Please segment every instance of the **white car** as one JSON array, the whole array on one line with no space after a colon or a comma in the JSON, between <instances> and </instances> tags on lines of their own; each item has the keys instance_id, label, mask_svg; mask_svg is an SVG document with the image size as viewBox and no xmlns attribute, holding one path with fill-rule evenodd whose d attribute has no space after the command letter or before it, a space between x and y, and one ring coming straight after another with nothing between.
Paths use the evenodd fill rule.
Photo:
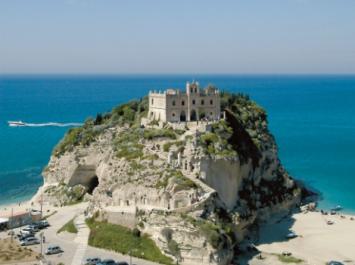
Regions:
<instances>
[{"instance_id":1,"label":"white car","mask_svg":"<svg viewBox=\"0 0 355 265\"><path fill-rule=\"evenodd\" d=\"M58 246L49 246L45 252L46 255L57 254L63 252L65 252Z\"/></svg>"},{"instance_id":2,"label":"white car","mask_svg":"<svg viewBox=\"0 0 355 265\"><path fill-rule=\"evenodd\" d=\"M20 242L21 247L22 246L25 246L37 244L40 244L39 238L38 240L36 237L29 237L27 238L26 238Z\"/></svg>"}]
</instances>

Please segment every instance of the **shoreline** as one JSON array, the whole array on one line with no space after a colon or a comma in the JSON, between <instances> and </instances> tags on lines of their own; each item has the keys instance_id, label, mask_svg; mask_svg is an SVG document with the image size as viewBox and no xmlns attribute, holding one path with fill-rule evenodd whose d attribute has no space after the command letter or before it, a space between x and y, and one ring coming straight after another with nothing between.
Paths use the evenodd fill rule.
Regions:
<instances>
[{"instance_id":1,"label":"shoreline","mask_svg":"<svg viewBox=\"0 0 355 265\"><path fill-rule=\"evenodd\" d=\"M268 264L274 255L281 255L285 252L291 253L292 257L303 260L298 264L317 265L323 265L332 260L343 262L347 264L355 264L355 242L353 236L355 233L355 216L339 212L335 215L323 215L319 209L315 211L303 211L295 212L283 218L276 221L261 224L256 245L258 249L265 258L265 263L261 263L256 257L253 257L249 264ZM298 237L287 240L286 235L293 231ZM327 224L327 221L332 221L334 224ZM272 264L278 264L276 259Z\"/></svg>"},{"instance_id":2,"label":"shoreline","mask_svg":"<svg viewBox=\"0 0 355 265\"><path fill-rule=\"evenodd\" d=\"M42 190L46 185L45 184L40 186L37 190L31 197L26 200L23 200L19 202L14 203L0 204L0 216L9 216L13 213L17 213L27 211L29 211L33 209L40 210L41 207L40 198ZM56 207L52 206L44 201L42 207L44 208L42 213L46 213L48 209L49 210L54 208Z\"/></svg>"}]
</instances>

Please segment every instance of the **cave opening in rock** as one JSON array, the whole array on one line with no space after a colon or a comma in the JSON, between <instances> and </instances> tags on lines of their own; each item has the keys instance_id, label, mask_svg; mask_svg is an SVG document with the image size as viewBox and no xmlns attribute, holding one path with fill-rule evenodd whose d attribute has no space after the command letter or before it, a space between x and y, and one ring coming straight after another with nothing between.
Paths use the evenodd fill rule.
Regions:
<instances>
[{"instance_id":1,"label":"cave opening in rock","mask_svg":"<svg viewBox=\"0 0 355 265\"><path fill-rule=\"evenodd\" d=\"M95 188L99 185L99 181L97 176L96 175L92 177L87 185L87 194L88 192L91 196Z\"/></svg>"}]
</instances>

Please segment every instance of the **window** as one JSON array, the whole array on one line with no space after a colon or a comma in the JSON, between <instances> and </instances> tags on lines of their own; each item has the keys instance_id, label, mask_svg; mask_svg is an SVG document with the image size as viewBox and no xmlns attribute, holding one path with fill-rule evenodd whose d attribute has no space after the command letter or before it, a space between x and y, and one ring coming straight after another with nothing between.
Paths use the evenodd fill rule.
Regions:
<instances>
[{"instance_id":1,"label":"window","mask_svg":"<svg viewBox=\"0 0 355 265\"><path fill-rule=\"evenodd\" d=\"M172 102L173 107L174 106L176 105L175 100L172 101Z\"/></svg>"},{"instance_id":2,"label":"window","mask_svg":"<svg viewBox=\"0 0 355 265\"><path fill-rule=\"evenodd\" d=\"M181 103L182 106L186 105L185 104L184 99Z\"/></svg>"},{"instance_id":3,"label":"window","mask_svg":"<svg viewBox=\"0 0 355 265\"><path fill-rule=\"evenodd\" d=\"M155 104L154 103L154 99L151 99L151 105Z\"/></svg>"},{"instance_id":4,"label":"window","mask_svg":"<svg viewBox=\"0 0 355 265\"><path fill-rule=\"evenodd\" d=\"M172 116L175 117L175 113L172 113Z\"/></svg>"},{"instance_id":5,"label":"window","mask_svg":"<svg viewBox=\"0 0 355 265\"><path fill-rule=\"evenodd\" d=\"M211 98L210 103L210 105L213 105L213 100Z\"/></svg>"},{"instance_id":6,"label":"window","mask_svg":"<svg viewBox=\"0 0 355 265\"><path fill-rule=\"evenodd\" d=\"M195 104L195 100L193 98L192 103L194 106Z\"/></svg>"},{"instance_id":7,"label":"window","mask_svg":"<svg viewBox=\"0 0 355 265\"><path fill-rule=\"evenodd\" d=\"M210 112L210 116L213 116L213 114L214 113Z\"/></svg>"},{"instance_id":8,"label":"window","mask_svg":"<svg viewBox=\"0 0 355 265\"><path fill-rule=\"evenodd\" d=\"M204 100L201 100L201 105L204 105Z\"/></svg>"}]
</instances>

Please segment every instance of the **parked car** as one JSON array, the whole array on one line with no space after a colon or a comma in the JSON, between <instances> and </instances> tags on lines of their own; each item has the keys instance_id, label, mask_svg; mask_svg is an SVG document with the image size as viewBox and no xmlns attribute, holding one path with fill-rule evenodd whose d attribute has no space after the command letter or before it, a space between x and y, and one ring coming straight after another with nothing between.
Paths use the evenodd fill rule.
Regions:
<instances>
[{"instance_id":1,"label":"parked car","mask_svg":"<svg viewBox=\"0 0 355 265\"><path fill-rule=\"evenodd\" d=\"M40 244L39 238L38 240L36 237L29 237L27 238L26 238L22 241L20 243L21 246L26 246L31 245Z\"/></svg>"},{"instance_id":2,"label":"parked car","mask_svg":"<svg viewBox=\"0 0 355 265\"><path fill-rule=\"evenodd\" d=\"M86 265L96 265L101 262L101 259L97 257L90 257L86 259L83 264Z\"/></svg>"},{"instance_id":3,"label":"parked car","mask_svg":"<svg viewBox=\"0 0 355 265\"><path fill-rule=\"evenodd\" d=\"M24 229L21 229L19 233L20 236L27 235L32 235L32 236L36 233L32 230Z\"/></svg>"},{"instance_id":4,"label":"parked car","mask_svg":"<svg viewBox=\"0 0 355 265\"><path fill-rule=\"evenodd\" d=\"M124 262L118 262L117 265L128 265L128 263L123 261Z\"/></svg>"},{"instance_id":5,"label":"parked car","mask_svg":"<svg viewBox=\"0 0 355 265\"><path fill-rule=\"evenodd\" d=\"M32 224L28 226L28 229L33 230L31 231L38 232L39 230L39 226L36 224Z\"/></svg>"},{"instance_id":6,"label":"parked car","mask_svg":"<svg viewBox=\"0 0 355 265\"><path fill-rule=\"evenodd\" d=\"M25 233L27 234L19 234L18 237L19 240L22 241L28 238L33 237L34 237L34 234L30 233Z\"/></svg>"},{"instance_id":7,"label":"parked car","mask_svg":"<svg viewBox=\"0 0 355 265\"><path fill-rule=\"evenodd\" d=\"M97 265L117 265L117 264L114 260L110 259L106 259L96 264Z\"/></svg>"},{"instance_id":8,"label":"parked car","mask_svg":"<svg viewBox=\"0 0 355 265\"><path fill-rule=\"evenodd\" d=\"M336 261L331 261L326 263L328 264L326 265L345 265L343 263Z\"/></svg>"},{"instance_id":9,"label":"parked car","mask_svg":"<svg viewBox=\"0 0 355 265\"><path fill-rule=\"evenodd\" d=\"M42 220L37 223L40 229L46 228L50 226L47 220Z\"/></svg>"},{"instance_id":10,"label":"parked car","mask_svg":"<svg viewBox=\"0 0 355 265\"><path fill-rule=\"evenodd\" d=\"M59 246L49 246L45 252L46 255L56 254L64 252Z\"/></svg>"}]
</instances>

